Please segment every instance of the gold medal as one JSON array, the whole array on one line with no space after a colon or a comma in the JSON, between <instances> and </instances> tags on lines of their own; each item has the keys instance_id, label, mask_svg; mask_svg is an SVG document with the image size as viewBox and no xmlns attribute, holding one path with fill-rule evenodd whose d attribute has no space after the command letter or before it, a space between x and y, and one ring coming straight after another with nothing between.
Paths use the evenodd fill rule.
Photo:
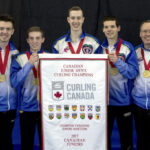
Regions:
<instances>
[{"instance_id":1,"label":"gold medal","mask_svg":"<svg viewBox=\"0 0 150 150\"><path fill-rule=\"evenodd\" d=\"M39 102L39 91L38 89L37 95L37 99Z\"/></svg>"},{"instance_id":2,"label":"gold medal","mask_svg":"<svg viewBox=\"0 0 150 150\"><path fill-rule=\"evenodd\" d=\"M143 77L146 78L150 77L150 71L149 70L145 70L143 73Z\"/></svg>"},{"instance_id":3,"label":"gold medal","mask_svg":"<svg viewBox=\"0 0 150 150\"><path fill-rule=\"evenodd\" d=\"M110 72L112 76L113 74L114 76L118 74L118 72L117 68L111 68Z\"/></svg>"},{"instance_id":4,"label":"gold medal","mask_svg":"<svg viewBox=\"0 0 150 150\"><path fill-rule=\"evenodd\" d=\"M33 85L34 85L38 86L39 84L39 79L37 78L36 77L33 81Z\"/></svg>"},{"instance_id":5,"label":"gold medal","mask_svg":"<svg viewBox=\"0 0 150 150\"><path fill-rule=\"evenodd\" d=\"M5 75L3 74L1 74L0 77L0 82L4 82L6 79Z\"/></svg>"}]
</instances>

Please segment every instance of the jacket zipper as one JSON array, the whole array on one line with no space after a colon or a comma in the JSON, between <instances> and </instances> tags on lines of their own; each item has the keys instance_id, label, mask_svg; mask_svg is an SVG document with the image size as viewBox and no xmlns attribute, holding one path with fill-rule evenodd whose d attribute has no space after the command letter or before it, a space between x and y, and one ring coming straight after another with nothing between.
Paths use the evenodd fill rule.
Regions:
<instances>
[{"instance_id":1,"label":"jacket zipper","mask_svg":"<svg viewBox=\"0 0 150 150\"><path fill-rule=\"evenodd\" d=\"M145 89L146 101L146 108L148 111L148 101L147 90L146 79L145 81Z\"/></svg>"},{"instance_id":2,"label":"jacket zipper","mask_svg":"<svg viewBox=\"0 0 150 150\"><path fill-rule=\"evenodd\" d=\"M10 110L10 96L9 98L10 94L10 90L8 85L8 110Z\"/></svg>"}]
</instances>

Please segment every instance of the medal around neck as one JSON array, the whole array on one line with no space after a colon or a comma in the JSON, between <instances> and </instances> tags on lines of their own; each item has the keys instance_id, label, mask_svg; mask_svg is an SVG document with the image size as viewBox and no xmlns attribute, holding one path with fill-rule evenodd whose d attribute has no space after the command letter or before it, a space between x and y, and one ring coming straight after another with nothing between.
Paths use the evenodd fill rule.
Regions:
<instances>
[{"instance_id":1,"label":"medal around neck","mask_svg":"<svg viewBox=\"0 0 150 150\"><path fill-rule=\"evenodd\" d=\"M36 77L33 81L33 85L34 85L38 86L39 84L39 79L37 78Z\"/></svg>"},{"instance_id":2,"label":"medal around neck","mask_svg":"<svg viewBox=\"0 0 150 150\"><path fill-rule=\"evenodd\" d=\"M6 79L5 75L3 74L1 74L0 77L0 82L4 82Z\"/></svg>"},{"instance_id":3,"label":"medal around neck","mask_svg":"<svg viewBox=\"0 0 150 150\"><path fill-rule=\"evenodd\" d=\"M117 68L111 68L110 72L112 76L113 75L114 76L118 74L118 72Z\"/></svg>"},{"instance_id":4,"label":"medal around neck","mask_svg":"<svg viewBox=\"0 0 150 150\"><path fill-rule=\"evenodd\" d=\"M145 78L149 78L150 76L150 71L149 70L145 70L143 73L143 77Z\"/></svg>"}]
</instances>

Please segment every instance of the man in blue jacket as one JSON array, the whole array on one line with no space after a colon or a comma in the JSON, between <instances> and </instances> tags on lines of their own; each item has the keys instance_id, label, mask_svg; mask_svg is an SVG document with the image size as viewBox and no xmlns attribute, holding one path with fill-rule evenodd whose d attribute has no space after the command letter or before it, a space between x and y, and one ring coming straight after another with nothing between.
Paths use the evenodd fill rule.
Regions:
<instances>
[{"instance_id":1,"label":"man in blue jacket","mask_svg":"<svg viewBox=\"0 0 150 150\"><path fill-rule=\"evenodd\" d=\"M0 150L12 150L13 148L11 135L14 124L15 119L16 117L17 99L17 95L15 89L12 88L10 84L10 77L9 79L10 71L10 65L12 60L12 56L18 53L18 52L12 42L10 42L10 39L14 32L14 21L12 17L8 15L1 15L0 18Z\"/></svg>"},{"instance_id":2,"label":"man in blue jacket","mask_svg":"<svg viewBox=\"0 0 150 150\"><path fill-rule=\"evenodd\" d=\"M38 67L38 62L39 58L38 55L39 53L43 53L42 45L45 39L43 33L43 32L40 28L35 26L28 29L27 36L27 42L29 45L29 49L28 49L24 52L17 55L16 56L12 63L11 68L11 81L12 85L16 88L19 94L19 102L20 118L21 138L21 150L33 150L34 141L35 129L36 124L37 124L40 143L41 141L41 129L40 112L40 108L39 93L38 89L39 89L38 75L37 71Z\"/></svg>"},{"instance_id":3,"label":"man in blue jacket","mask_svg":"<svg viewBox=\"0 0 150 150\"><path fill-rule=\"evenodd\" d=\"M132 95L134 104L134 115L135 123L137 134L137 150L146 150L150 149L150 20L146 20L142 22L140 28L140 37L142 41L142 43L138 46L136 48L137 57L139 66L139 74L136 78L134 82L134 87L132 91Z\"/></svg>"},{"instance_id":4,"label":"man in blue jacket","mask_svg":"<svg viewBox=\"0 0 150 150\"><path fill-rule=\"evenodd\" d=\"M70 26L70 29L67 34L61 37L55 41L53 45L52 50L53 53L66 54L90 54L99 53L100 51L101 50L99 41L93 36L88 34L83 31L82 26L84 22L84 17L83 12L81 8L77 6L73 6L73 7L69 9L68 14L67 20Z\"/></svg>"},{"instance_id":5,"label":"man in blue jacket","mask_svg":"<svg viewBox=\"0 0 150 150\"><path fill-rule=\"evenodd\" d=\"M131 81L131 79L134 79L138 74L138 65L137 61L136 54L132 45L128 42L121 39L118 34L120 30L120 26L117 19L114 17L109 16L111 17L108 17L104 18L103 23L103 31L106 37L106 38L102 44L103 52L104 54L108 54L109 60L109 100L108 113L109 143L109 149L111 149L111 135L114 122L115 118L116 119L120 135L121 150L131 150L133 149L132 142L132 120L131 101L131 97L130 95L132 86Z\"/></svg>"}]
</instances>

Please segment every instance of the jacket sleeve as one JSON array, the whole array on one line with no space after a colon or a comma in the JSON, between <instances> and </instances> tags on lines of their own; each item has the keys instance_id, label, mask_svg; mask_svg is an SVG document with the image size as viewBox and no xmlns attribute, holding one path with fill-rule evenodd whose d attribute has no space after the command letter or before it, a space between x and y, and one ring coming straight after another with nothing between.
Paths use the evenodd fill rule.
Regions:
<instances>
[{"instance_id":1,"label":"jacket sleeve","mask_svg":"<svg viewBox=\"0 0 150 150\"><path fill-rule=\"evenodd\" d=\"M27 61L26 65L23 66L23 69L16 60L17 59L13 59L10 70L10 79L11 85L15 88L16 88L23 85L24 82L28 74L31 70L33 67L33 65L28 62Z\"/></svg>"},{"instance_id":2,"label":"jacket sleeve","mask_svg":"<svg viewBox=\"0 0 150 150\"><path fill-rule=\"evenodd\" d=\"M127 57L125 61L125 63L122 59L118 58L117 60L115 64L114 64L118 70L121 75L125 78L129 79L133 79L138 75L139 71L138 63L136 53L133 47L134 46L130 46L130 52Z\"/></svg>"}]
</instances>

